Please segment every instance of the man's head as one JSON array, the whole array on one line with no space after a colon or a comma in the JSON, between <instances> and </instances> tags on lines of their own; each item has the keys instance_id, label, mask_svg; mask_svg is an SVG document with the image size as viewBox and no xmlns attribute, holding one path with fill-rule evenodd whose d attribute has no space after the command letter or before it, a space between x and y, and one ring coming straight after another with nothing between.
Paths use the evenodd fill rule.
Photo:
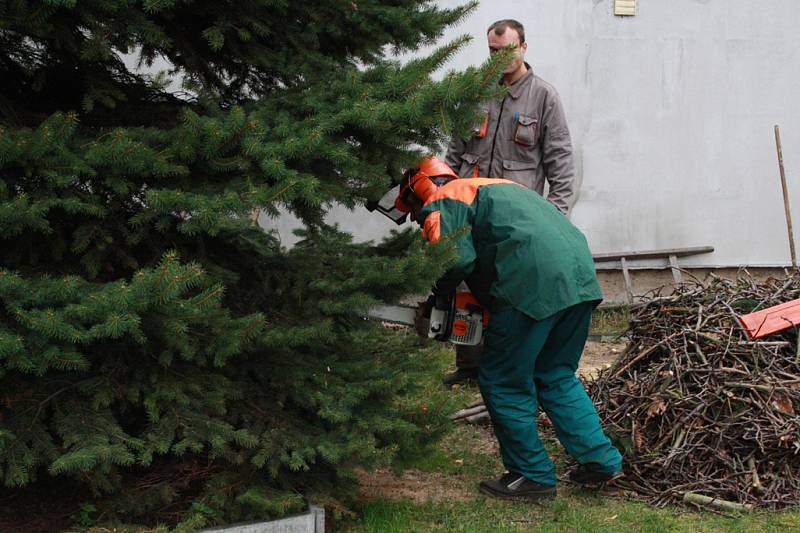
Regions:
<instances>
[{"instance_id":1,"label":"man's head","mask_svg":"<svg viewBox=\"0 0 800 533\"><path fill-rule=\"evenodd\" d=\"M400 185L400 190L394 206L402 212L410 213L413 219L419 223L418 217L421 210L437 189L450 181L459 177L445 162L435 157L429 157L422 160L418 167L412 168L406 171Z\"/></svg>"},{"instance_id":2,"label":"man's head","mask_svg":"<svg viewBox=\"0 0 800 533\"><path fill-rule=\"evenodd\" d=\"M504 76L507 83L512 83L521 77L528 70L524 63L524 58L527 47L523 25L517 21L512 19L504 19L494 23L487 29L487 36L490 54L514 47L514 57L510 64L504 69Z\"/></svg>"}]
</instances>

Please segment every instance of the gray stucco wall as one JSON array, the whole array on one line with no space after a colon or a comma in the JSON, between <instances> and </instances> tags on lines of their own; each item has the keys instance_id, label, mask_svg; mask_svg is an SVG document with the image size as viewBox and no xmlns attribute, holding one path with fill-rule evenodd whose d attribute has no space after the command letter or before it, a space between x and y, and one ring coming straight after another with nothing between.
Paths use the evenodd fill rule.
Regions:
<instances>
[{"instance_id":1,"label":"gray stucco wall","mask_svg":"<svg viewBox=\"0 0 800 533\"><path fill-rule=\"evenodd\" d=\"M595 253L664 248L713 245L717 252L681 261L686 266L787 265L789 256L772 125L780 124L794 220L800 227L800 185L794 177L800 175L800 4L795 0L640 0L637 17L613 17L613 0L484 0L478 10L443 39L467 33L476 39L449 64L453 70L480 63L486 58L485 27L499 18L517 18L525 25L529 47L527 59L537 73L557 87L564 101L576 149L580 183L579 196L571 220L584 231ZM376 239L393 227L378 215L334 209L330 218L360 239ZM292 243L290 218L262 221L266 226L278 229L286 245ZM463 2L440 0L442 7Z\"/></svg>"}]
</instances>

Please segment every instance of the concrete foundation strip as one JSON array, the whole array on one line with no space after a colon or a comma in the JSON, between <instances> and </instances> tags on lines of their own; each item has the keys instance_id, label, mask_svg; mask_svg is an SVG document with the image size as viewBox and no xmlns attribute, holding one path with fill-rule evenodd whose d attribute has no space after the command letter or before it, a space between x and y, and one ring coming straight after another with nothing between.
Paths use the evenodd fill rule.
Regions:
<instances>
[{"instance_id":1,"label":"concrete foundation strip","mask_svg":"<svg viewBox=\"0 0 800 533\"><path fill-rule=\"evenodd\" d=\"M305 513L295 515L275 520L242 524L238 524L201 530L202 533L325 533L325 513L324 508L318 505L309 504L308 509Z\"/></svg>"},{"instance_id":2,"label":"concrete foundation strip","mask_svg":"<svg viewBox=\"0 0 800 533\"><path fill-rule=\"evenodd\" d=\"M703 246L699 247L677 248L642 251L620 252L597 254L593 254L594 263L615 261L619 261L622 270L628 303L631 303L633 299L633 290L630 270L629 261L633 260L654 259L667 259L670 268L672 272L674 283L679 284L683 282L681 270L678 264L678 257L682 257L700 254L710 253L714 251L713 246Z\"/></svg>"}]
</instances>

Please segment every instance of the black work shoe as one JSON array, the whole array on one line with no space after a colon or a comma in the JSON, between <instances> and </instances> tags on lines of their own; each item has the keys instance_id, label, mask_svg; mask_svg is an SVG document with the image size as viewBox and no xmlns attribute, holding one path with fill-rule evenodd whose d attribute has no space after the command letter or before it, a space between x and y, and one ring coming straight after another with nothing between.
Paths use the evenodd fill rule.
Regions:
<instances>
[{"instance_id":1,"label":"black work shoe","mask_svg":"<svg viewBox=\"0 0 800 533\"><path fill-rule=\"evenodd\" d=\"M444 385L449 387L457 384L461 384L469 380L477 381L478 377L478 368L458 368L456 371L445 375L442 381Z\"/></svg>"},{"instance_id":2,"label":"black work shoe","mask_svg":"<svg viewBox=\"0 0 800 533\"><path fill-rule=\"evenodd\" d=\"M535 502L553 498L557 495L555 486L548 486L539 484L529 480L519 474L512 472L507 472L498 480L488 480L482 481L479 485L480 492L496 497L512 499L523 499Z\"/></svg>"},{"instance_id":3,"label":"black work shoe","mask_svg":"<svg viewBox=\"0 0 800 533\"><path fill-rule=\"evenodd\" d=\"M582 464L569 472L569 479L575 483L583 485L589 485L609 483L621 478L625 475L620 469L612 472L604 472L594 469L590 465Z\"/></svg>"}]
</instances>

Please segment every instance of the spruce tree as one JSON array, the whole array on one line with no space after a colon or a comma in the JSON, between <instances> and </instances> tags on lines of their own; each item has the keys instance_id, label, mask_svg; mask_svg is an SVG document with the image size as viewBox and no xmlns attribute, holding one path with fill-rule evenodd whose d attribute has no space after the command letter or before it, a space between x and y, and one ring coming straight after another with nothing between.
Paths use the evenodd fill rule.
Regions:
<instances>
[{"instance_id":1,"label":"spruce tree","mask_svg":"<svg viewBox=\"0 0 800 533\"><path fill-rule=\"evenodd\" d=\"M0 480L9 489L65 478L91 488L98 495L118 495L117 506L132 516L192 496L183 512L184 526L278 515L302 505L301 494L334 503L356 468L414 450L436 417L401 399L426 366L412 337L393 334L362 318L369 307L427 289L451 256L448 246L428 247L408 234L400 248L360 244L323 222L332 201L354 207L382 194L390 181L424 153L439 150L452 132L469 132L479 103L497 90L497 64L431 78L466 41L462 38L402 65L392 55L429 45L476 6L474 2L446 10L427 0L213 1L1 1L0 11ZM283 208L305 221L304 241L289 251L251 222L254 209L276 215ZM147 67L166 59L169 71L157 73ZM143 69L127 68L133 57Z\"/></svg>"}]
</instances>

